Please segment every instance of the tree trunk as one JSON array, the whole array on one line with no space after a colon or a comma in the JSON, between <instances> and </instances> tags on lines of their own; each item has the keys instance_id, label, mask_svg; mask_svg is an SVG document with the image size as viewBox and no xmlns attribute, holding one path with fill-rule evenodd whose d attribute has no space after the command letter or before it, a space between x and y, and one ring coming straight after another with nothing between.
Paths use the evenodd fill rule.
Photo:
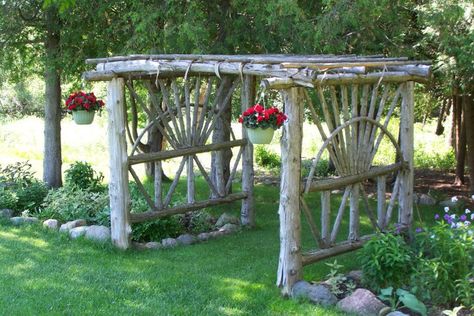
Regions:
<instances>
[{"instance_id":1,"label":"tree trunk","mask_svg":"<svg viewBox=\"0 0 474 316\"><path fill-rule=\"evenodd\" d=\"M465 167L466 153L466 129L461 96L456 95L453 105L456 109L453 114L456 114L456 129L455 133L456 137L455 141L456 147L456 158L457 162L456 167L456 173L454 185L461 185L465 183L464 171Z\"/></svg>"},{"instance_id":2,"label":"tree trunk","mask_svg":"<svg viewBox=\"0 0 474 316\"><path fill-rule=\"evenodd\" d=\"M470 193L474 195L474 107L474 86L470 88L471 94L465 94L463 97L464 119L466 130L466 135L468 151L468 155L467 156L469 172Z\"/></svg>"},{"instance_id":3,"label":"tree trunk","mask_svg":"<svg viewBox=\"0 0 474 316\"><path fill-rule=\"evenodd\" d=\"M61 167L62 163L61 152L61 129L60 125L61 117L61 98L60 71L57 60L60 53L59 49L60 39L59 31L60 23L56 6L50 6L46 11L46 27L47 29L45 41L46 54L45 69L45 97L46 101L45 106L44 143L43 181L50 187L60 187L62 184L62 178Z\"/></svg>"},{"instance_id":4,"label":"tree trunk","mask_svg":"<svg viewBox=\"0 0 474 316\"><path fill-rule=\"evenodd\" d=\"M227 182L230 177L230 163L232 156L232 149L219 150L221 151L212 152L211 169L211 179L220 195L224 195L225 187ZM222 107L226 108L218 119L213 132L212 143L219 143L230 140L230 130L226 126L230 126L232 113L231 108L231 98L227 104L223 104L225 93L220 96L222 99L217 102L219 110ZM225 85L223 91L228 91L232 85L232 78L227 76L228 77L223 77L223 84Z\"/></svg>"}]
</instances>

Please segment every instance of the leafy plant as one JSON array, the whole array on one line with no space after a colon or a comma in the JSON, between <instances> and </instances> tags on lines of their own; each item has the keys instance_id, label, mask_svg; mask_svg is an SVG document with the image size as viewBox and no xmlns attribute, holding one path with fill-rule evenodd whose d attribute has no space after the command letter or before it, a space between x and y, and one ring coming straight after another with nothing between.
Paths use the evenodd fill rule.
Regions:
<instances>
[{"instance_id":1,"label":"leafy plant","mask_svg":"<svg viewBox=\"0 0 474 316\"><path fill-rule=\"evenodd\" d=\"M22 187L26 186L35 181L34 172L30 170L32 168L31 164L27 161L23 162L17 162L13 164L6 165L4 168L0 168L0 183L5 187Z\"/></svg>"},{"instance_id":2,"label":"leafy plant","mask_svg":"<svg viewBox=\"0 0 474 316\"><path fill-rule=\"evenodd\" d=\"M51 190L45 199L44 205L45 207L37 214L41 218L53 218L63 222L78 219L84 219L90 222L95 222L97 214L100 214L109 204L108 193L93 192L76 188L72 189L68 187L64 187L56 190Z\"/></svg>"},{"instance_id":3,"label":"leafy plant","mask_svg":"<svg viewBox=\"0 0 474 316\"><path fill-rule=\"evenodd\" d=\"M461 306L456 307L452 310L443 310L443 314L449 316L457 316L459 312L460 311L465 307L461 305Z\"/></svg>"},{"instance_id":4,"label":"leafy plant","mask_svg":"<svg viewBox=\"0 0 474 316\"><path fill-rule=\"evenodd\" d=\"M359 256L359 259L362 265L363 275L363 283L376 291L389 286L401 287L409 283L411 273L413 272L413 263L414 254L401 236L388 233L386 234L379 234L365 244Z\"/></svg>"},{"instance_id":5,"label":"leafy plant","mask_svg":"<svg viewBox=\"0 0 474 316\"><path fill-rule=\"evenodd\" d=\"M400 307L400 304L404 304L402 306L406 307L415 312L419 313L423 316L427 316L427 311L426 306L411 293L403 289L399 288L394 292L392 286L387 288L381 289L381 293L378 297L383 301L389 302L390 306L392 310L396 310Z\"/></svg>"},{"instance_id":6,"label":"leafy plant","mask_svg":"<svg viewBox=\"0 0 474 316\"><path fill-rule=\"evenodd\" d=\"M266 149L264 146L256 146L255 149L255 157L257 165L261 167L269 169L280 168L281 164L281 159L279 155Z\"/></svg>"},{"instance_id":7,"label":"leafy plant","mask_svg":"<svg viewBox=\"0 0 474 316\"><path fill-rule=\"evenodd\" d=\"M137 241L159 241L164 238L173 238L178 236L184 232L184 228L181 223L180 216L175 215L165 218L161 218L156 220L139 223L132 225L132 240Z\"/></svg>"},{"instance_id":8,"label":"leafy plant","mask_svg":"<svg viewBox=\"0 0 474 316\"><path fill-rule=\"evenodd\" d=\"M18 203L17 201L16 209L21 210L28 210L33 212L38 210L42 205L44 200L47 195L49 190L43 182L35 180L28 185L20 188L16 190L16 194L18 198Z\"/></svg>"},{"instance_id":9,"label":"leafy plant","mask_svg":"<svg viewBox=\"0 0 474 316\"><path fill-rule=\"evenodd\" d=\"M325 264L331 268L330 273L327 275L328 279L326 282L330 287L331 292L338 298L340 299L344 297L353 292L356 286L352 280L349 280L344 274L340 273L340 269L344 267L336 262L338 261L336 260L332 263L327 263Z\"/></svg>"},{"instance_id":10,"label":"leafy plant","mask_svg":"<svg viewBox=\"0 0 474 316\"><path fill-rule=\"evenodd\" d=\"M72 188L78 188L84 190L88 190L92 192L100 192L104 191L104 186L101 184L104 178L102 173L95 171L89 163L77 161L71 165L69 169L65 171L65 186Z\"/></svg>"},{"instance_id":11,"label":"leafy plant","mask_svg":"<svg viewBox=\"0 0 474 316\"><path fill-rule=\"evenodd\" d=\"M270 107L266 109L261 105L257 103L252 107L248 108L239 118L239 122L243 124L247 128L260 128L264 129L269 128L276 129L280 128L285 121L286 121L287 117L284 113L280 112L278 108L274 107Z\"/></svg>"},{"instance_id":12,"label":"leafy plant","mask_svg":"<svg viewBox=\"0 0 474 316\"><path fill-rule=\"evenodd\" d=\"M18 198L15 193L2 187L0 187L0 209L15 209L18 201Z\"/></svg>"}]
</instances>

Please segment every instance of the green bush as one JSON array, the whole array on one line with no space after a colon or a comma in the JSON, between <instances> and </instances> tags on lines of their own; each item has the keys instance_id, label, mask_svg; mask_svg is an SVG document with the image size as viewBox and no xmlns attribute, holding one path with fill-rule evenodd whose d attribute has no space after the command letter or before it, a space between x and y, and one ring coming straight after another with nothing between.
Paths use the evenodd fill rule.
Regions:
<instances>
[{"instance_id":1,"label":"green bush","mask_svg":"<svg viewBox=\"0 0 474 316\"><path fill-rule=\"evenodd\" d=\"M15 210L18 200L18 198L15 193L2 187L0 187L0 209L10 209Z\"/></svg>"},{"instance_id":2,"label":"green bush","mask_svg":"<svg viewBox=\"0 0 474 316\"><path fill-rule=\"evenodd\" d=\"M71 165L69 169L65 171L65 187L75 187L93 192L103 192L106 186L102 185L103 177L102 173L95 171L89 163L77 161Z\"/></svg>"},{"instance_id":3,"label":"green bush","mask_svg":"<svg viewBox=\"0 0 474 316\"><path fill-rule=\"evenodd\" d=\"M314 176L319 178L328 177L332 175L334 175L334 171L332 171L330 167L330 163L328 159L320 159L316 167ZM304 175L308 175L311 169L312 165L312 159L304 159L306 160L302 160L302 171Z\"/></svg>"},{"instance_id":4,"label":"green bush","mask_svg":"<svg viewBox=\"0 0 474 316\"><path fill-rule=\"evenodd\" d=\"M359 259L362 265L363 277L363 283L376 292L379 292L381 288L386 288L390 286L397 288L405 287L409 282L411 273L413 272L413 263L414 254L404 240L402 236L388 233L386 234L379 234L365 244L359 255Z\"/></svg>"},{"instance_id":5,"label":"green bush","mask_svg":"<svg viewBox=\"0 0 474 316\"><path fill-rule=\"evenodd\" d=\"M96 223L96 216L108 208L109 203L108 194L105 192L93 192L76 188L63 187L56 190L51 190L45 199L44 205L45 207L37 214L41 219L53 218L63 222L78 219L84 219L90 222Z\"/></svg>"},{"instance_id":6,"label":"green bush","mask_svg":"<svg viewBox=\"0 0 474 316\"><path fill-rule=\"evenodd\" d=\"M0 197L0 205L4 204L8 204L10 208L18 212L26 210L34 212L40 208L44 199L48 193L48 189L44 183L36 179L33 172L31 170L31 165L27 162L18 162L16 163L7 165L6 167L0 169L0 187L2 187L2 197Z\"/></svg>"},{"instance_id":7,"label":"green bush","mask_svg":"<svg viewBox=\"0 0 474 316\"><path fill-rule=\"evenodd\" d=\"M414 292L423 299L438 304L465 304L468 306L474 302L474 293L473 284L467 285L470 283L468 275L474 270L474 239L471 233L467 227L454 227L452 219L448 219L449 222L441 221L431 227L416 235L414 247L418 252L419 262L417 266L417 273L412 275L412 285L415 290Z\"/></svg>"},{"instance_id":8,"label":"green bush","mask_svg":"<svg viewBox=\"0 0 474 316\"><path fill-rule=\"evenodd\" d=\"M280 168L281 164L281 159L279 155L266 149L264 146L256 146L255 149L255 157L257 165L264 168L269 169L273 169Z\"/></svg>"},{"instance_id":9,"label":"green bush","mask_svg":"<svg viewBox=\"0 0 474 316\"><path fill-rule=\"evenodd\" d=\"M164 238L173 238L178 236L184 232L185 230L180 220L181 216L177 215L168 217L162 218L156 220L139 223L132 225L132 240L141 242L146 241L159 241Z\"/></svg>"},{"instance_id":10,"label":"green bush","mask_svg":"<svg viewBox=\"0 0 474 316\"><path fill-rule=\"evenodd\" d=\"M456 159L454 151L452 150L442 153L434 152L430 151L428 152L421 148L417 148L414 152L414 163L415 167L419 168L441 170L446 171L453 170L456 166Z\"/></svg>"}]
</instances>

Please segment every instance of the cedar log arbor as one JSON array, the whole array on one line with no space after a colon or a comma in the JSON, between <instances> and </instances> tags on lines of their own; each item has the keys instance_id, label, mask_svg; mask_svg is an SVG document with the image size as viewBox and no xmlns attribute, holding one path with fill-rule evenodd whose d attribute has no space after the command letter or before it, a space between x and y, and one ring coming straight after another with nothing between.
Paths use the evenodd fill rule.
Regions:
<instances>
[{"instance_id":1,"label":"cedar log arbor","mask_svg":"<svg viewBox=\"0 0 474 316\"><path fill-rule=\"evenodd\" d=\"M429 62L410 61L406 58L387 58L380 56L330 56L249 55L241 56L217 55L133 55L90 60L86 63L97 65L95 70L83 73L87 81L108 81L107 111L110 152L110 196L112 241L117 247L125 249L130 246L131 224L235 201L242 200L241 217L243 225L253 226L255 215L253 192L253 149L243 130L243 139L236 139L231 129L229 111L232 97L240 85L242 111L254 104L257 78L263 88L281 91L288 120L284 127L281 142L282 161L279 214L280 218L280 250L277 284L285 295L291 294L291 288L302 276L303 266L361 247L370 235L361 236L361 217L367 217L374 231L386 230L394 213L398 212L397 224L410 227L412 221L413 185L413 100L414 82L426 82L430 76ZM148 153L137 153L137 139L131 149L127 149L127 100L137 103L148 116L148 123L143 132L156 126L169 145L169 149ZM301 174L303 112L306 107L324 142L313 161L308 175ZM129 174L133 177L148 203L150 210L144 213L130 213ZM154 196L148 194L133 169L135 165L147 162L155 163ZM393 164L375 167L372 163L384 136L390 141L398 154ZM166 193L162 184L162 161L177 157L181 159L173 181ZM337 177L328 179L315 179L315 169L323 154L329 155L335 166ZM179 205L172 204L171 199L183 169L187 174L187 201ZM195 178L197 170L209 186L209 200L195 201ZM317 247L304 252L301 243L302 218L300 214L306 217L305 221ZM218 175L210 175L197 154L213 152L213 168ZM364 183L371 178L376 184L376 206L372 208ZM394 113L400 114L399 135L393 136L386 127ZM232 192L232 183L241 160L242 167L242 192ZM342 189L339 207L332 209L330 201L334 189ZM349 225L349 236L338 235L341 225ZM229 153L234 147L239 149L234 162L230 164ZM317 194L317 199L310 199L311 194ZM315 209L319 214L316 222ZM141 94L136 89L142 87Z\"/></svg>"}]
</instances>

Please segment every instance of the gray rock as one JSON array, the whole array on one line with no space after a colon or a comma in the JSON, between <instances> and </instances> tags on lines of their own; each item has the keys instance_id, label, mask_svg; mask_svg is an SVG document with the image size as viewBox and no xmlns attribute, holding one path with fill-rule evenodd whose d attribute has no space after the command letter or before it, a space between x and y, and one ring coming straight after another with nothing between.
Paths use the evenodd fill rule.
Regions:
<instances>
[{"instance_id":1,"label":"gray rock","mask_svg":"<svg viewBox=\"0 0 474 316\"><path fill-rule=\"evenodd\" d=\"M354 271L350 271L346 276L348 279L354 281L354 283L360 285L362 282L362 277L363 275L361 270L352 270Z\"/></svg>"},{"instance_id":2,"label":"gray rock","mask_svg":"<svg viewBox=\"0 0 474 316\"><path fill-rule=\"evenodd\" d=\"M169 248L176 247L178 244L177 240L173 238L166 238L161 241L162 246L165 248Z\"/></svg>"},{"instance_id":3,"label":"gray rock","mask_svg":"<svg viewBox=\"0 0 474 316\"><path fill-rule=\"evenodd\" d=\"M219 237L224 235L224 232L218 231L214 231L209 233L210 235L210 237L215 238Z\"/></svg>"},{"instance_id":4,"label":"gray rock","mask_svg":"<svg viewBox=\"0 0 474 316\"><path fill-rule=\"evenodd\" d=\"M414 193L413 196L413 203L415 204L419 204L420 195L418 193Z\"/></svg>"},{"instance_id":5,"label":"gray rock","mask_svg":"<svg viewBox=\"0 0 474 316\"><path fill-rule=\"evenodd\" d=\"M418 204L423 205L435 205L437 201L434 198L427 194L421 194L419 197Z\"/></svg>"},{"instance_id":6,"label":"gray rock","mask_svg":"<svg viewBox=\"0 0 474 316\"><path fill-rule=\"evenodd\" d=\"M231 233L235 232L239 230L239 226L234 224L229 223L227 224L226 224L219 229L220 232L227 233Z\"/></svg>"},{"instance_id":7,"label":"gray rock","mask_svg":"<svg viewBox=\"0 0 474 316\"><path fill-rule=\"evenodd\" d=\"M190 245L196 242L196 237L190 234L183 234L178 237L177 238L178 243L182 245Z\"/></svg>"},{"instance_id":8,"label":"gray rock","mask_svg":"<svg viewBox=\"0 0 474 316\"><path fill-rule=\"evenodd\" d=\"M109 240L111 235L109 227L97 225L91 225L93 226L89 226L86 232L85 237L88 239L99 241L103 242Z\"/></svg>"},{"instance_id":9,"label":"gray rock","mask_svg":"<svg viewBox=\"0 0 474 316\"><path fill-rule=\"evenodd\" d=\"M145 243L137 242L132 242L132 247L136 249L141 250L147 249L146 246L146 244Z\"/></svg>"},{"instance_id":10,"label":"gray rock","mask_svg":"<svg viewBox=\"0 0 474 316\"><path fill-rule=\"evenodd\" d=\"M238 218L227 213L223 213L218 219L215 225L215 227L217 227L219 228L225 225L226 224L234 224L239 225L240 223L239 219Z\"/></svg>"},{"instance_id":11,"label":"gray rock","mask_svg":"<svg viewBox=\"0 0 474 316\"><path fill-rule=\"evenodd\" d=\"M399 311L394 311L389 313L385 316L409 316L409 315Z\"/></svg>"},{"instance_id":12,"label":"gray rock","mask_svg":"<svg viewBox=\"0 0 474 316\"><path fill-rule=\"evenodd\" d=\"M73 239L79 238L80 237L86 234L88 227L89 226L78 226L80 227L76 227L69 230L69 236Z\"/></svg>"},{"instance_id":13,"label":"gray rock","mask_svg":"<svg viewBox=\"0 0 474 316\"><path fill-rule=\"evenodd\" d=\"M197 235L198 240L202 241L206 241L210 239L210 237L211 237L209 233L201 233Z\"/></svg>"},{"instance_id":14,"label":"gray rock","mask_svg":"<svg viewBox=\"0 0 474 316\"><path fill-rule=\"evenodd\" d=\"M335 295L325 286L321 285L313 285L305 281L299 281L293 286L291 296L295 298L305 298L309 299L312 303L326 306L333 305L337 304L337 299Z\"/></svg>"},{"instance_id":15,"label":"gray rock","mask_svg":"<svg viewBox=\"0 0 474 316\"><path fill-rule=\"evenodd\" d=\"M38 222L39 221L38 218L34 217L11 217L10 220L11 221L13 225L31 224Z\"/></svg>"},{"instance_id":16,"label":"gray rock","mask_svg":"<svg viewBox=\"0 0 474 316\"><path fill-rule=\"evenodd\" d=\"M58 229L59 224L58 220L54 219L48 219L43 222L43 227L56 230Z\"/></svg>"},{"instance_id":17,"label":"gray rock","mask_svg":"<svg viewBox=\"0 0 474 316\"><path fill-rule=\"evenodd\" d=\"M0 212L0 217L8 218L8 219L12 217L13 215L13 210L9 209L1 209Z\"/></svg>"},{"instance_id":18,"label":"gray rock","mask_svg":"<svg viewBox=\"0 0 474 316\"><path fill-rule=\"evenodd\" d=\"M150 249L158 249L162 248L162 244L159 242L149 242L145 244L145 248Z\"/></svg>"},{"instance_id":19,"label":"gray rock","mask_svg":"<svg viewBox=\"0 0 474 316\"><path fill-rule=\"evenodd\" d=\"M85 220L81 219L77 219L79 220L70 221L64 224L62 224L59 230L61 232L67 232L74 228L84 226L87 224Z\"/></svg>"},{"instance_id":20,"label":"gray rock","mask_svg":"<svg viewBox=\"0 0 474 316\"><path fill-rule=\"evenodd\" d=\"M337 307L343 311L347 313L352 313L357 314L363 316L377 316L382 308L386 307L373 293L365 289L359 288L354 291L351 295L345 298L338 302Z\"/></svg>"},{"instance_id":21,"label":"gray rock","mask_svg":"<svg viewBox=\"0 0 474 316\"><path fill-rule=\"evenodd\" d=\"M451 200L447 200L440 202L440 206L445 207L454 208L458 206L459 201L455 202L454 202Z\"/></svg>"}]
</instances>

